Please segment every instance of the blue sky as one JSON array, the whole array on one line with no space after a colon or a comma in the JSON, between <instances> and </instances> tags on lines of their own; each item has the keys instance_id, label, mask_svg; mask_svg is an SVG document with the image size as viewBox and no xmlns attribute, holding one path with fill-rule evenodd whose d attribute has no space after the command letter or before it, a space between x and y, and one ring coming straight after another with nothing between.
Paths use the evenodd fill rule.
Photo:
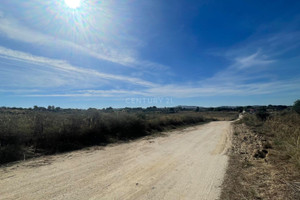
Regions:
<instances>
[{"instance_id":1,"label":"blue sky","mask_svg":"<svg viewBox=\"0 0 300 200\"><path fill-rule=\"evenodd\" d=\"M75 9L68 7L64 0L1 0L0 9L0 106L32 107L33 105L44 106L53 105L63 107L85 108L94 107L134 107L192 105L202 106L292 104L300 95L300 1L275 1L254 0L244 1L188 0L81 0L81 6Z\"/></svg>"}]
</instances>

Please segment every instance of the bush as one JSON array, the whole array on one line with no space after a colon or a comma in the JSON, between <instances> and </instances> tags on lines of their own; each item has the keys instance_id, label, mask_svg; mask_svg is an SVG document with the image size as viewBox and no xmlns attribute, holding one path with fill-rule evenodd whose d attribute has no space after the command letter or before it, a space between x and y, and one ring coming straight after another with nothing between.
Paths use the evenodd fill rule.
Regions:
<instances>
[{"instance_id":1,"label":"bush","mask_svg":"<svg viewBox=\"0 0 300 200\"><path fill-rule=\"evenodd\" d=\"M266 121L266 120L269 116L270 115L267 111L262 109L263 110L259 110L256 114L256 117L262 121Z\"/></svg>"},{"instance_id":2,"label":"bush","mask_svg":"<svg viewBox=\"0 0 300 200\"><path fill-rule=\"evenodd\" d=\"M300 100L298 100L294 102L293 108L299 115L300 113Z\"/></svg>"}]
</instances>

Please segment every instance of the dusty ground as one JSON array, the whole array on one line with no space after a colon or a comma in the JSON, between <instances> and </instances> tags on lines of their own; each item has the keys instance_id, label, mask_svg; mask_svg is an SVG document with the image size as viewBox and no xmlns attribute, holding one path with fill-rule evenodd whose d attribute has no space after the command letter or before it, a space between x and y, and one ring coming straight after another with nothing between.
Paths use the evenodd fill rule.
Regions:
<instances>
[{"instance_id":1,"label":"dusty ground","mask_svg":"<svg viewBox=\"0 0 300 200\"><path fill-rule=\"evenodd\" d=\"M44 157L0 168L0 199L84 199L156 199L217 199L220 194L220 189L226 169L228 158L225 153L230 144L231 122L212 122L210 123L170 133L166 133L167 137L146 138L129 143L110 146L102 148L98 147L60 155Z\"/></svg>"}]
</instances>

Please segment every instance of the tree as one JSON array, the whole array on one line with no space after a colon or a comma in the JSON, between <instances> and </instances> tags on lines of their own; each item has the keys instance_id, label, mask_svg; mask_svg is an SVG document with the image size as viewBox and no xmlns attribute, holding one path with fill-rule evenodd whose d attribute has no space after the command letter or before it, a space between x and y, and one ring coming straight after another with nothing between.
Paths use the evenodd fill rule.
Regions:
<instances>
[{"instance_id":1,"label":"tree","mask_svg":"<svg viewBox=\"0 0 300 200\"><path fill-rule=\"evenodd\" d=\"M293 107L294 110L299 114L300 114L300 99L299 99L295 101Z\"/></svg>"},{"instance_id":2,"label":"tree","mask_svg":"<svg viewBox=\"0 0 300 200\"><path fill-rule=\"evenodd\" d=\"M55 106L51 106L49 105L47 109L49 111L54 111L55 110Z\"/></svg>"}]
</instances>

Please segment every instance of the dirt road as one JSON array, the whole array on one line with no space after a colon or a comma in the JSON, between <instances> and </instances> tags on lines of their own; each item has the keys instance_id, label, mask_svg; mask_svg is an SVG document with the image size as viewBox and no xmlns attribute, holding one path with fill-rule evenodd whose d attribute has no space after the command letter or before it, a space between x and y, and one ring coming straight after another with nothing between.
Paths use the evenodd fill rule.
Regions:
<instances>
[{"instance_id":1,"label":"dirt road","mask_svg":"<svg viewBox=\"0 0 300 200\"><path fill-rule=\"evenodd\" d=\"M179 199L199 200L210 199L218 199L220 192L220 188L226 168L228 158L224 153L230 144L230 136L231 126L230 122L212 122L207 124L169 133L167 137L145 138L130 143L114 145L102 148L93 148L60 155L44 157L15 164L13 166L0 168L0 199L26 199L30 200L53 199L106 199L110 200L117 199L123 200L128 199L168 199L172 200Z\"/></svg>"}]
</instances>

